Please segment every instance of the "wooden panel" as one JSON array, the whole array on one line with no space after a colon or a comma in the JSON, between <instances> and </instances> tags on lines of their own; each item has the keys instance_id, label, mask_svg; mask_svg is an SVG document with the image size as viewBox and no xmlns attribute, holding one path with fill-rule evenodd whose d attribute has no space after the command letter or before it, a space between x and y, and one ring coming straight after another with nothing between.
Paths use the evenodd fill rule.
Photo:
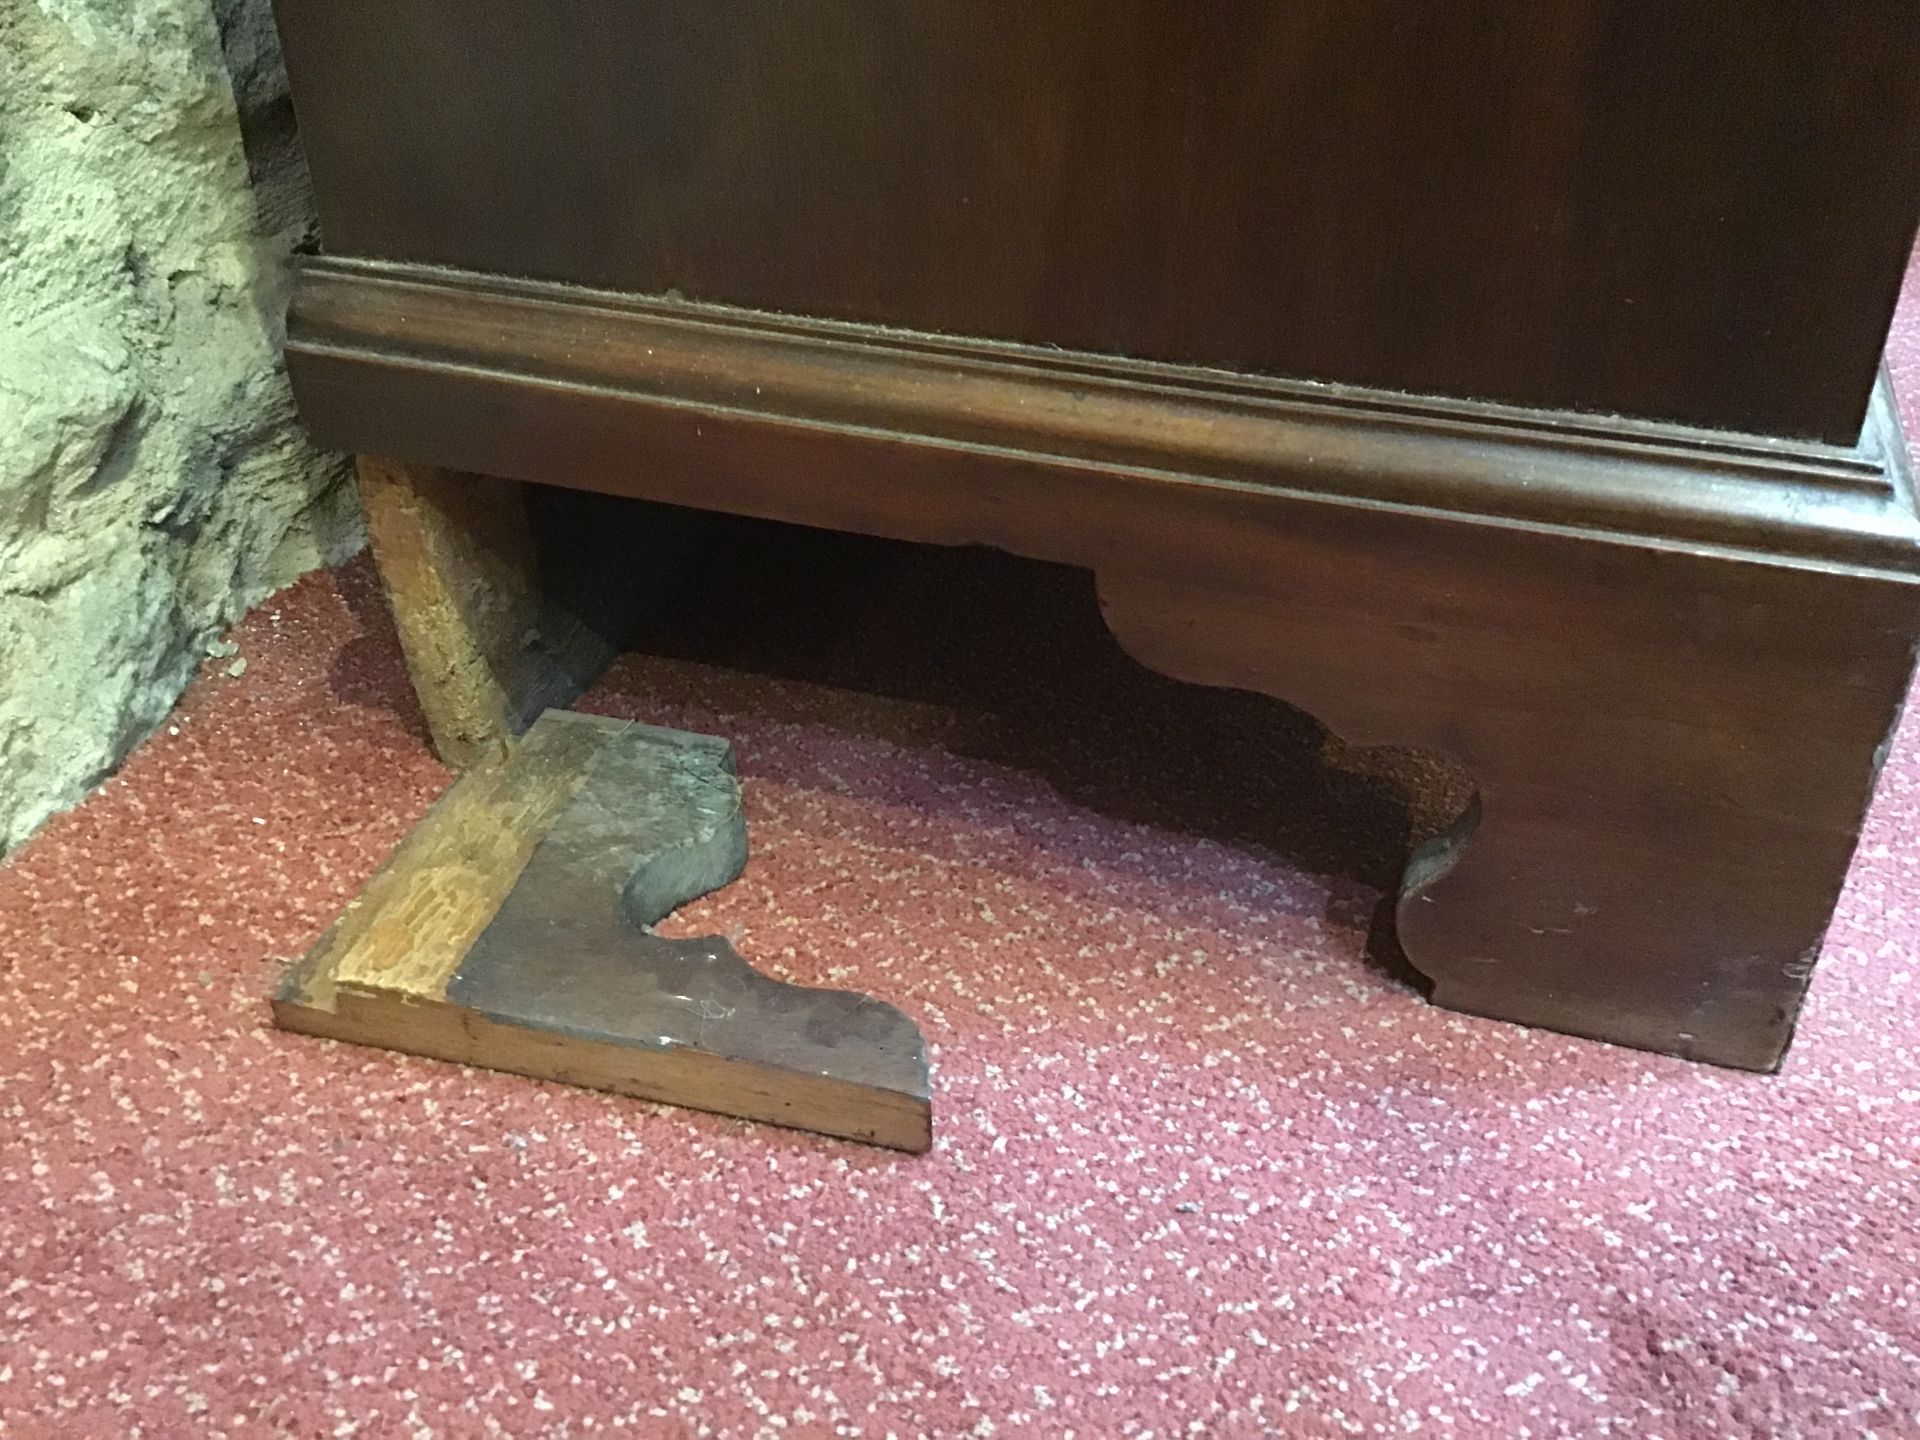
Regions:
<instances>
[{"instance_id":1,"label":"wooden panel","mask_svg":"<svg viewBox=\"0 0 1920 1440\"><path fill-rule=\"evenodd\" d=\"M1406 508L1570 531L1601 532L1903 574L1920 569L1920 541L1898 425L1884 393L1862 442L1847 450L1556 413L1244 379L1193 369L819 323L452 273L321 259L303 266L289 320L288 364L304 421L323 443L671 502L915 539L990 543L1041 558L1096 565L1107 554L1196 554L1196 535L1162 533L1122 497L1155 488L1270 489L1340 506ZM1040 530L1001 521L1024 506L1061 517ZM1260 540L1224 534L1209 559L1216 566Z\"/></svg>"},{"instance_id":2,"label":"wooden panel","mask_svg":"<svg viewBox=\"0 0 1920 1440\"><path fill-rule=\"evenodd\" d=\"M1108 624L1136 657L1176 677L1261 691L1302 705L1354 743L1416 746L1449 754L1475 777L1479 803L1441 848L1409 868L1398 911L1403 944L1443 1005L1746 1068L1771 1068L1785 1049L1912 669L1920 616L1920 536L1901 436L1883 395L1868 433L1853 451L1372 393L1342 394L1181 369L595 296L576 290L324 262L303 274L289 357L303 412L324 438L551 482L920 540L979 543L1095 569Z\"/></svg>"},{"instance_id":3,"label":"wooden panel","mask_svg":"<svg viewBox=\"0 0 1920 1440\"><path fill-rule=\"evenodd\" d=\"M929 1076L924 1040L908 1016L869 995L785 984L756 972L723 936L665 939L650 927L677 907L734 880L747 861L747 836L731 747L722 739L549 710L498 765L478 768L459 779L311 951L290 970L274 1000L275 1021L284 1028L919 1151L932 1145Z\"/></svg>"},{"instance_id":4,"label":"wooden panel","mask_svg":"<svg viewBox=\"0 0 1920 1440\"><path fill-rule=\"evenodd\" d=\"M756 307L1405 390L1633 414L1850 443L1858 432L1920 203L1920 107L1898 103L1920 66L1920 8L1911 0L1762 5L1743 0L1544 0L1530 4L1411 3L1407 0L918 0L291 0L276 0L329 249Z\"/></svg>"}]
</instances>

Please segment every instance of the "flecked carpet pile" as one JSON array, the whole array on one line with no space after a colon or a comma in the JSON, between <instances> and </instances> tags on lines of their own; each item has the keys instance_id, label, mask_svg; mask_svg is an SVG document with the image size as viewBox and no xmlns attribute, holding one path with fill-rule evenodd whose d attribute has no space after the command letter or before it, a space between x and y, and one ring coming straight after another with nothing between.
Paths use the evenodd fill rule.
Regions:
<instances>
[{"instance_id":1,"label":"flecked carpet pile","mask_svg":"<svg viewBox=\"0 0 1920 1440\"><path fill-rule=\"evenodd\" d=\"M1407 807L1385 778L1330 759L1312 722L1264 700L1181 687L1132 667L1103 635L1085 577L997 557L723 524L699 586L581 707L732 736L742 757L755 855L743 880L671 921L683 931L724 931L778 977L871 990L916 1016L934 1050L937 1148L922 1159L275 1032L263 997L449 781L428 750L377 585L365 562L301 582L236 628L244 675L219 659L122 773L0 868L0 1434L23 1435L1155 1436L1920 1435L1920 982L1920 726L1900 735L1785 1072L1751 1077L1429 1009L1369 942L1369 918L1407 843ZM1903 323L1894 356L1906 372L1920 349Z\"/></svg>"}]
</instances>

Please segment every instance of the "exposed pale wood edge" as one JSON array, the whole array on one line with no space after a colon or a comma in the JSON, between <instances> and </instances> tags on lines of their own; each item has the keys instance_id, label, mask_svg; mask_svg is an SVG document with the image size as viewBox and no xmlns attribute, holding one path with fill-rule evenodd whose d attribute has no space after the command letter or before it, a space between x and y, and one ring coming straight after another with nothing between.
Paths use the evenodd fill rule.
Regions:
<instances>
[{"instance_id":1,"label":"exposed pale wood edge","mask_svg":"<svg viewBox=\"0 0 1920 1440\"><path fill-rule=\"evenodd\" d=\"M624 724L554 713L530 731L510 764L469 772L448 790L303 960L291 970L280 992L282 1001L324 1006L335 1003L337 987L373 988L413 996L440 996L462 957L504 899L538 843L587 775L593 754Z\"/></svg>"},{"instance_id":2,"label":"exposed pale wood edge","mask_svg":"<svg viewBox=\"0 0 1920 1440\"><path fill-rule=\"evenodd\" d=\"M1333 504L1385 505L1495 523L1715 547L1726 553L1899 575L1920 571L1920 530L1909 495L1892 478L1900 446L1878 443L1891 415L1881 379L1880 420L1853 450L1596 417L1256 379L1201 370L766 315L458 273L327 259L302 269L290 318L288 350L304 417L323 439L347 446L391 441L395 425L377 412L383 375L423 369L492 398L503 382L536 396L590 392L598 404L700 410L714 426L802 426L968 453L985 462L1011 457L1066 467L1271 490ZM323 362L338 373L365 372L367 387L302 385L304 368ZM460 446L455 418L409 415L401 428L416 436L441 425L447 446ZM554 454L546 479L568 484L568 456ZM716 487L711 508L730 508L723 488Z\"/></svg>"},{"instance_id":3,"label":"exposed pale wood edge","mask_svg":"<svg viewBox=\"0 0 1920 1440\"><path fill-rule=\"evenodd\" d=\"M1900 415L1890 371L1883 362L1878 372L1862 436L1861 450L1882 467L1885 482L1895 497L1894 503L1907 514L1920 516L1920 504L1914 492L1912 456Z\"/></svg>"},{"instance_id":4,"label":"exposed pale wood edge","mask_svg":"<svg viewBox=\"0 0 1920 1440\"><path fill-rule=\"evenodd\" d=\"M543 591L518 481L362 455L358 476L372 547L389 596L406 661L438 754L461 768L493 760L542 710L571 702L613 658L610 646L576 618L548 601Z\"/></svg>"},{"instance_id":5,"label":"exposed pale wood edge","mask_svg":"<svg viewBox=\"0 0 1920 1440\"><path fill-rule=\"evenodd\" d=\"M505 1024L477 1012L440 1001L408 1000L393 994L364 995L342 991L328 1008L283 995L275 1003L275 1021L288 1030L689 1107L920 1153L931 1146L931 1109L924 1082L918 1095L855 1085L825 1077L773 1069L685 1047L653 1048L615 1043Z\"/></svg>"},{"instance_id":6,"label":"exposed pale wood edge","mask_svg":"<svg viewBox=\"0 0 1920 1440\"><path fill-rule=\"evenodd\" d=\"M605 717L549 712L533 726L505 763L469 772L452 787L288 978L273 1002L275 1022L283 1028L811 1130L919 1152L932 1142L925 1050L917 1044L887 1084L723 1055L689 1044L644 1043L588 1033L575 1026L537 1025L447 999L448 988L536 851L617 740L642 741L667 733ZM690 737L718 751L717 764L732 773L731 748L714 737ZM735 957L736 964L761 985L782 991L794 989L753 971Z\"/></svg>"}]
</instances>

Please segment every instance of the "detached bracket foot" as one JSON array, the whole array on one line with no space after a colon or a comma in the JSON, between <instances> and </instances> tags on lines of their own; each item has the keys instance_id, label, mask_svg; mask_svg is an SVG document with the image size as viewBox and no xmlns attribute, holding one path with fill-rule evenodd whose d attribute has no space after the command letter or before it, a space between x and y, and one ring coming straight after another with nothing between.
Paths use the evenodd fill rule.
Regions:
<instances>
[{"instance_id":1,"label":"detached bracket foot","mask_svg":"<svg viewBox=\"0 0 1920 1440\"><path fill-rule=\"evenodd\" d=\"M732 750L724 740L561 711L547 711L501 763L462 776L282 985L272 1007L280 1027L920 1152L932 1143L925 1043L913 1022L895 1007L861 994L788 985L760 975L721 936L670 940L650 928L673 909L734 880L746 863L746 835Z\"/></svg>"}]
</instances>

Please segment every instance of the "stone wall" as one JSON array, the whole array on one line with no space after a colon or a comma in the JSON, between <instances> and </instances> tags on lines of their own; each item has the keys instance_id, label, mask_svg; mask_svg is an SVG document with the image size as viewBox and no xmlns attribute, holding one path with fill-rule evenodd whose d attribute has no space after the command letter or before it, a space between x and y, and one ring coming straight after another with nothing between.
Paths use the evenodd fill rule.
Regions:
<instances>
[{"instance_id":1,"label":"stone wall","mask_svg":"<svg viewBox=\"0 0 1920 1440\"><path fill-rule=\"evenodd\" d=\"M359 517L341 458L313 451L296 428L278 350L290 254L312 229L304 175L266 0L0 0L0 854L98 781L164 716L223 625L304 570L343 558L360 545Z\"/></svg>"}]
</instances>

